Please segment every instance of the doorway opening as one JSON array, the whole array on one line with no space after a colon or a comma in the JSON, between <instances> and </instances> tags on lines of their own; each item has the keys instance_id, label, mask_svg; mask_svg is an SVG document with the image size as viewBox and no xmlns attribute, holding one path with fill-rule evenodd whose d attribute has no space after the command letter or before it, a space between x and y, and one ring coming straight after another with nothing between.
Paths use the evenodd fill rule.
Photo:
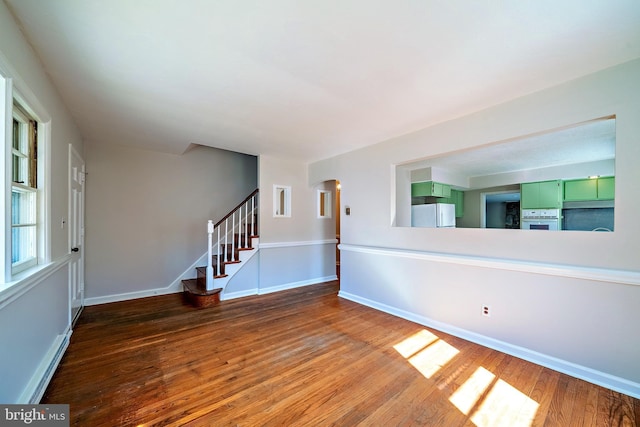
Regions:
<instances>
[{"instance_id":1,"label":"doorway opening","mask_svg":"<svg viewBox=\"0 0 640 427\"><path fill-rule=\"evenodd\" d=\"M491 192L481 193L481 207L480 211L481 215L481 228L520 229L520 192L508 191L500 191L498 192Z\"/></svg>"},{"instance_id":2,"label":"doorway opening","mask_svg":"<svg viewBox=\"0 0 640 427\"><path fill-rule=\"evenodd\" d=\"M341 219L340 210L340 206L341 186L340 181L336 180L335 183L335 223L336 231L335 229L336 239L336 275L339 282L340 280L340 252L339 248L340 242L340 217Z\"/></svg>"}]
</instances>

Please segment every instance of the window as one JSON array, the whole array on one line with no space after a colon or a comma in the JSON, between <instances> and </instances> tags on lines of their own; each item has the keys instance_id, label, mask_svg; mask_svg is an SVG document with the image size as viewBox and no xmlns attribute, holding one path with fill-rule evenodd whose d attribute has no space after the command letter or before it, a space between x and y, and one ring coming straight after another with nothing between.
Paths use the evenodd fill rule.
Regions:
<instances>
[{"instance_id":1,"label":"window","mask_svg":"<svg viewBox=\"0 0 640 427\"><path fill-rule=\"evenodd\" d=\"M19 105L15 102L13 106L12 147L11 225L11 263L12 273L17 273L37 264L38 255L37 240L38 232L37 227L38 197L37 130L39 124Z\"/></svg>"},{"instance_id":2,"label":"window","mask_svg":"<svg viewBox=\"0 0 640 427\"><path fill-rule=\"evenodd\" d=\"M332 202L331 204L332 196L332 192L324 190L318 190L318 218L332 218Z\"/></svg>"}]
</instances>

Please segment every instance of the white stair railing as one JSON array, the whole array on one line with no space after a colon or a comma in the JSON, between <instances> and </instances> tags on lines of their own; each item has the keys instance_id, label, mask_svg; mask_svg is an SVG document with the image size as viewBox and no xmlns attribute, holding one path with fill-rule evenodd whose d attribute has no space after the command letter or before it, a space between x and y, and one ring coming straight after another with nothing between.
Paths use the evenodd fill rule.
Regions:
<instances>
[{"instance_id":1,"label":"white stair railing","mask_svg":"<svg viewBox=\"0 0 640 427\"><path fill-rule=\"evenodd\" d=\"M236 251L251 248L251 237L255 232L258 196L258 190L255 191L219 222L214 225L212 220L209 220L207 225L208 241L207 267L206 270L206 290L214 290L214 279L213 256L216 255L216 274L221 276L221 269L225 263L239 261L236 257ZM231 241L231 249L229 252L229 238ZM247 229L250 221L249 230ZM238 237L236 241L236 233Z\"/></svg>"}]
</instances>

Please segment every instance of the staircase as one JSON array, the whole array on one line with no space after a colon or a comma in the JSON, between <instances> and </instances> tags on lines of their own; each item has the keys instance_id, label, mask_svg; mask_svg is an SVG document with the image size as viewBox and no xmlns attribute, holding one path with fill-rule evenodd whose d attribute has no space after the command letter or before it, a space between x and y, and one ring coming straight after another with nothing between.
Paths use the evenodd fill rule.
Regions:
<instances>
[{"instance_id":1,"label":"staircase","mask_svg":"<svg viewBox=\"0 0 640 427\"><path fill-rule=\"evenodd\" d=\"M196 267L196 278L182 280L185 298L193 305L197 307L206 307L214 305L219 302L227 284L236 272L256 253L259 240L258 229L258 188L229 213L214 225L212 220L208 220L208 246L207 265Z\"/></svg>"}]
</instances>

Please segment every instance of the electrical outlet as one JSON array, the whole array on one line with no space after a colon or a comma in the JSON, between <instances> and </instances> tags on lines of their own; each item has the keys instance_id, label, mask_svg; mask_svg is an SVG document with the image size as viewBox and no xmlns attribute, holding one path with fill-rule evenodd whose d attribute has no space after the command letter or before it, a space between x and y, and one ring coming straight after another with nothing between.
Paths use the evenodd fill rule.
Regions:
<instances>
[{"instance_id":1,"label":"electrical outlet","mask_svg":"<svg viewBox=\"0 0 640 427\"><path fill-rule=\"evenodd\" d=\"M490 317L491 315L491 307L488 305L482 305L482 315L486 317Z\"/></svg>"}]
</instances>

